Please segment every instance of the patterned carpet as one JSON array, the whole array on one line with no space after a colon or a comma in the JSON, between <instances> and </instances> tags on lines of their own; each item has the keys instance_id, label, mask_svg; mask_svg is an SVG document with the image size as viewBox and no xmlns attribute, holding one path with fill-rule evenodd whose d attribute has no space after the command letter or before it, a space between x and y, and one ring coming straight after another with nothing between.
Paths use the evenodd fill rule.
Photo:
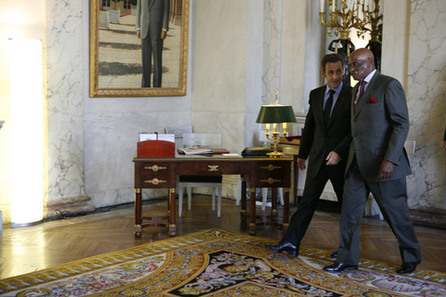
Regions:
<instances>
[{"instance_id":1,"label":"patterned carpet","mask_svg":"<svg viewBox=\"0 0 446 297\"><path fill-rule=\"evenodd\" d=\"M398 266L389 264L363 260L358 271L343 274L330 274L323 271L321 267L331 262L328 251L303 248L299 257L292 257L285 254L272 253L263 246L273 242L269 239L221 230L212 229L168 239L86 259L12 278L0 280L0 296L194 296L374 296L446 296L446 274L433 271L416 270L412 275L404 276L392 274Z\"/></svg>"}]
</instances>

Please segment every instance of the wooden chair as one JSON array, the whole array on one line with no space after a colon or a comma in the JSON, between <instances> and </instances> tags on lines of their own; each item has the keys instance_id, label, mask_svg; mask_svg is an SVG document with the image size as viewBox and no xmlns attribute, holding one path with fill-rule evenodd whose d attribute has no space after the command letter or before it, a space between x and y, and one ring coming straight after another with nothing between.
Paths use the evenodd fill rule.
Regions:
<instances>
[{"instance_id":1,"label":"wooden chair","mask_svg":"<svg viewBox=\"0 0 446 297\"><path fill-rule=\"evenodd\" d=\"M182 217L182 212L184 189L187 188L188 200L188 210L191 210L192 192L192 188L197 187L208 187L212 188L212 210L215 211L215 203L216 193L218 190L217 211L217 217L220 218L221 212L222 181L222 175L180 175L178 182L179 210L179 216ZM220 148L222 144L222 134L191 133L183 133L183 147L194 147L199 146L213 148Z\"/></svg>"}]
</instances>

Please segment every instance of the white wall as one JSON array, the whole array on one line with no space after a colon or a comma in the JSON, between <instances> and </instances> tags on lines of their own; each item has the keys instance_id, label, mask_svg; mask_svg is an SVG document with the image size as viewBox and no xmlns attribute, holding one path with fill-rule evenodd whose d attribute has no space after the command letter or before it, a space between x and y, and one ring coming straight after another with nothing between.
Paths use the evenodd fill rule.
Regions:
<instances>
[{"instance_id":1,"label":"white wall","mask_svg":"<svg viewBox=\"0 0 446 297\"><path fill-rule=\"evenodd\" d=\"M446 25L446 0L430 0L428 6L426 1L420 0L412 0L410 10L410 26L407 59L407 99L409 110L411 126L408 139L417 141L415 153L411 156L412 174L408 179L409 204L441 208L446 208L445 190L446 166L446 152L443 146L443 136L446 124L446 34L444 29Z\"/></svg>"},{"instance_id":2,"label":"white wall","mask_svg":"<svg viewBox=\"0 0 446 297\"><path fill-rule=\"evenodd\" d=\"M139 132L154 131L164 134L164 128L173 126L190 125L191 121L191 67L192 63L191 54L192 50L189 50L187 92L186 96L158 97L104 98L89 98L88 93L88 80L86 80L83 89L84 144L85 192L91 199L90 203L98 207L125 203L134 201L134 168L132 159L135 155ZM84 14L84 77L88 78L88 14ZM167 190L149 191L151 197L167 196ZM192 31L189 36L188 44L191 44L193 33ZM88 5L89 1L84 1L84 6ZM144 191L144 195L148 196L148 191Z\"/></svg>"},{"instance_id":3,"label":"white wall","mask_svg":"<svg viewBox=\"0 0 446 297\"><path fill-rule=\"evenodd\" d=\"M278 88L281 103L293 104L296 113L306 112L309 91L319 85L319 61L323 51L321 30L318 21L318 1L272 0L191 0L191 19L190 28L187 95L182 97L110 98L89 98L89 1L46 0L47 66L48 130L48 202L87 195L92 198L91 203L97 207L133 201L133 169L132 158L136 148L137 133L143 131L161 131L166 126L193 124L198 132L224 132L224 145L232 149L239 150L246 146L255 144L260 128L255 119L261 104L274 102L274 89ZM415 174L409 178L410 205L444 207L444 182L445 158L441 143L445 119L444 76L445 2L441 0L430 1L412 0L409 8L406 0L396 0L408 9L396 10L393 1L385 1L384 37L383 72L407 82L407 94L411 120L410 138L417 141L417 149L412 159ZM15 5L29 2L15 1ZM6 28L2 25L2 38ZM2 90L2 100L7 96Z\"/></svg>"},{"instance_id":4,"label":"white wall","mask_svg":"<svg viewBox=\"0 0 446 297\"><path fill-rule=\"evenodd\" d=\"M382 72L396 77L405 86L410 120L410 128L408 140L416 143L414 155L409 155L413 174L408 177L408 185L409 205L439 208L446 208L445 185L446 155L442 145L446 119L446 34L444 30L446 23L446 2L441 0L435 0L427 2L422 0L396 0L384 2L384 23Z\"/></svg>"},{"instance_id":5,"label":"white wall","mask_svg":"<svg viewBox=\"0 0 446 297\"><path fill-rule=\"evenodd\" d=\"M82 58L84 70L81 82L84 91L82 102L83 148L85 172L85 194L92 197L92 203L98 206L133 201L132 181L133 176L131 159L133 155L136 136L140 130L156 130L168 125L192 124L198 132L222 131L224 135L224 146L237 151L256 143L260 127L255 121L260 104L274 101L273 90L278 87L281 102L294 105L296 113L306 112L308 92L319 85L319 60L324 50L321 46L323 39L318 18L318 5L309 0L305 1L282 0L278 1L234 0L191 0L191 9L188 89L186 97L160 98L87 98L88 82L87 70L88 66L88 14L82 13L83 35L80 39L84 42ZM398 0L400 7L396 9L393 2L385 1L384 11L388 12L384 21L383 72L395 76L405 82L405 70L410 69L408 39L410 19L407 12L413 10L405 0ZM441 6L444 1L434 1L436 9L425 8L422 12L413 12L412 19L418 14L429 20L430 36L436 40L443 37L444 11ZM438 198L425 189L410 198L411 204L442 206ZM419 100L415 92L408 89L408 96L411 118L416 118L419 113L417 105L410 104ZM434 175L443 176L442 169L433 167L431 174L417 173L427 178L426 185L445 184L432 179ZM430 150L418 141L418 156ZM444 164L444 157L437 153L435 163ZM435 99L440 113L443 100ZM439 136L443 127L432 127ZM417 43L425 44L430 42L428 38ZM84 0L83 12L89 4ZM416 123L411 131L419 131ZM418 27L418 21L410 26ZM439 71L439 75L434 80L442 79ZM412 132L410 137L416 138ZM412 6L418 3L414 0Z\"/></svg>"}]
</instances>

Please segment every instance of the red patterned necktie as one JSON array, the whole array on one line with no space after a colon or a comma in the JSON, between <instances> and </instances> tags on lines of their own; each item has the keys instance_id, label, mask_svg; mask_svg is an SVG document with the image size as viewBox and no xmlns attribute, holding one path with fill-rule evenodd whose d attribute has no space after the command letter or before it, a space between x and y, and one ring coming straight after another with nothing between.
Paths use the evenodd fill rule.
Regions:
<instances>
[{"instance_id":1,"label":"red patterned necktie","mask_svg":"<svg viewBox=\"0 0 446 297\"><path fill-rule=\"evenodd\" d=\"M355 105L355 110L356 110L359 104L361 98L364 92L365 88L365 86L367 83L364 79L361 83L360 87L360 91L357 99Z\"/></svg>"}]
</instances>

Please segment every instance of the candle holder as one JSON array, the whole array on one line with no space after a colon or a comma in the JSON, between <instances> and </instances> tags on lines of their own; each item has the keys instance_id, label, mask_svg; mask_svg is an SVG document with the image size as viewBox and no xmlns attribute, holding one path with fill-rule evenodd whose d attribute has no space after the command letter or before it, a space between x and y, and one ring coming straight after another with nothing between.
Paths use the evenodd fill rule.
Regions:
<instances>
[{"instance_id":1,"label":"candle holder","mask_svg":"<svg viewBox=\"0 0 446 297\"><path fill-rule=\"evenodd\" d=\"M375 59L375 67L379 72L381 69L381 59L382 37L382 24L383 16L380 10L380 6L379 4L380 0L371 0L365 11L368 20L368 24L361 28L362 33L369 32L371 39L366 47L370 49L374 55Z\"/></svg>"},{"instance_id":2,"label":"candle holder","mask_svg":"<svg viewBox=\"0 0 446 297\"><path fill-rule=\"evenodd\" d=\"M330 38L333 30L335 35L340 34L340 39L344 40L348 40L351 29L354 28L360 30L368 23L367 16L365 9L364 0L343 0L339 1L333 0L328 0L328 11L325 11L325 4L326 0L321 0L321 9L319 14L321 23L323 26L328 28L328 34ZM325 17L327 14L327 21ZM359 32L358 38L361 34Z\"/></svg>"},{"instance_id":3,"label":"candle holder","mask_svg":"<svg viewBox=\"0 0 446 297\"><path fill-rule=\"evenodd\" d=\"M328 29L328 34L331 38L331 34L340 35L340 39L334 40L329 44L329 50L340 54L344 59L346 67L345 74L342 81L346 84L350 86L350 74L347 61L351 52L355 50L355 46L350 40L349 36L352 29L356 29L357 36L364 38L364 34L369 30L372 38L367 46L375 55L375 67L380 70L381 46L380 38L383 26L378 23L382 20L382 15L380 15L379 0L320 0L320 12L319 13L321 24ZM327 1L328 1L327 10L325 10Z\"/></svg>"}]
</instances>

